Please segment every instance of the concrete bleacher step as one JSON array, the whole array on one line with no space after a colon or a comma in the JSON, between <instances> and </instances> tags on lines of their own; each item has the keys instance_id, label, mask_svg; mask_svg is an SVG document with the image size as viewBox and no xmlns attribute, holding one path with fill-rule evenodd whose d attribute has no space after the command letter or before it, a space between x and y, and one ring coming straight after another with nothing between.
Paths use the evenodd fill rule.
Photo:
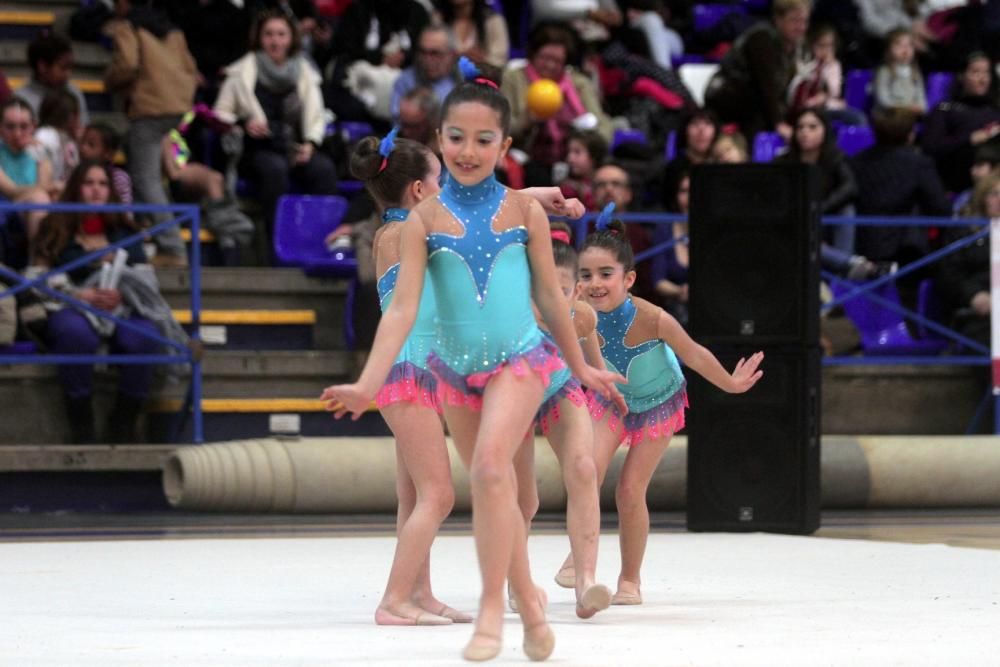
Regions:
<instances>
[{"instance_id":1,"label":"concrete bleacher step","mask_svg":"<svg viewBox=\"0 0 1000 667\"><path fill-rule=\"evenodd\" d=\"M307 277L299 269L235 267L205 267L202 272L202 309L311 310L315 312L316 320L313 330L314 348L327 350L344 349L343 317L348 283L344 280ZM190 309L190 271L185 269L159 269L157 273L163 295L173 309Z\"/></svg>"},{"instance_id":2,"label":"concrete bleacher step","mask_svg":"<svg viewBox=\"0 0 1000 667\"><path fill-rule=\"evenodd\" d=\"M313 345L313 328L316 323L316 312L311 310L243 310L203 310L200 314L200 337L205 346L239 350L310 350ZM190 334L193 330L191 310L173 310L174 317Z\"/></svg>"},{"instance_id":3,"label":"concrete bleacher step","mask_svg":"<svg viewBox=\"0 0 1000 667\"><path fill-rule=\"evenodd\" d=\"M203 398L210 401L231 399L258 400L280 396L299 401L316 401L323 388L334 383L347 381L352 376L351 353L335 351L244 351L207 349L203 358ZM69 427L64 413L61 387L54 367L49 365L0 365L0 401L5 405L19 405L18 413L0 421L0 443L21 444L66 442ZM176 381L158 380L152 389L149 405L163 410L171 406L175 412L188 389L188 376L185 371ZM104 370L95 374L96 410L100 417L110 411L117 384L114 370Z\"/></svg>"},{"instance_id":4,"label":"concrete bleacher step","mask_svg":"<svg viewBox=\"0 0 1000 667\"><path fill-rule=\"evenodd\" d=\"M337 421L325 408L324 402L314 399L278 398L203 399L202 403L204 436L206 441L267 437L272 435L337 436L383 436L391 434L379 413L372 408L356 421L346 417ZM154 402L149 405L147 419L149 436L153 443L165 442L175 431L181 400L174 399ZM192 420L188 416L179 432L181 441L189 441L192 436Z\"/></svg>"}]
</instances>

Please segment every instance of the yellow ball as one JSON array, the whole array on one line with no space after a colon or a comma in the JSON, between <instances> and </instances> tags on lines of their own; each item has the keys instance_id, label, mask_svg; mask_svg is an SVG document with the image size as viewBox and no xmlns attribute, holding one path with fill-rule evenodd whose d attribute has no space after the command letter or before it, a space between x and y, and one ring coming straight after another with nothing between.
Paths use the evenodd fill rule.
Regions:
<instances>
[{"instance_id":1,"label":"yellow ball","mask_svg":"<svg viewBox=\"0 0 1000 667\"><path fill-rule=\"evenodd\" d=\"M563 95L557 83L550 79L538 79L529 86L527 93L527 108L535 115L543 119L548 119L557 113L563 105Z\"/></svg>"}]
</instances>

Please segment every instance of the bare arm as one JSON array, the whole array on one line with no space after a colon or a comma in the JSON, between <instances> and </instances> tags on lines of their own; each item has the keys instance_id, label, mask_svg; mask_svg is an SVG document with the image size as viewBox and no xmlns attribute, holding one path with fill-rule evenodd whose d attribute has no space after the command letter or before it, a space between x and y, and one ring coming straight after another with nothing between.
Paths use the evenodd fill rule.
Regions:
<instances>
[{"instance_id":1,"label":"bare arm","mask_svg":"<svg viewBox=\"0 0 1000 667\"><path fill-rule=\"evenodd\" d=\"M527 223L529 233L528 254L531 267L533 291L536 304L553 338L559 347L573 374L585 385L599 391L606 396L618 394L613 382L626 383L625 378L607 371L600 371L587 365L578 341L565 299L559 287L552 256L551 241L548 220L539 203L531 202Z\"/></svg>"},{"instance_id":2,"label":"bare arm","mask_svg":"<svg viewBox=\"0 0 1000 667\"><path fill-rule=\"evenodd\" d=\"M599 343L597 338L596 330L582 340L581 345L585 360L589 365L600 370L606 370L606 366L600 350Z\"/></svg>"},{"instance_id":3,"label":"bare arm","mask_svg":"<svg viewBox=\"0 0 1000 667\"><path fill-rule=\"evenodd\" d=\"M763 352L757 352L747 360L741 359L731 375L708 349L694 341L673 317L662 311L658 323L658 336L668 344L685 364L707 380L727 393L742 393L748 390L759 380L763 373L758 367L763 359Z\"/></svg>"},{"instance_id":4,"label":"bare arm","mask_svg":"<svg viewBox=\"0 0 1000 667\"><path fill-rule=\"evenodd\" d=\"M354 384L330 386L320 396L338 418L350 411L355 419L362 414L383 383L408 336L416 319L422 291L427 259L426 236L424 224L417 213L412 212L403 224L401 235L400 269L390 305L381 318L368 360L358 380Z\"/></svg>"}]
</instances>

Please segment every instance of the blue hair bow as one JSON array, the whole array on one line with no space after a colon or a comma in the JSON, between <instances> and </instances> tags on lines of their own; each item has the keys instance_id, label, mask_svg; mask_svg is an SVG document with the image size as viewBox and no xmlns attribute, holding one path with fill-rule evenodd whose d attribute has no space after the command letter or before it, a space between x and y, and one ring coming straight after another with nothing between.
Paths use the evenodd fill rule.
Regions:
<instances>
[{"instance_id":1,"label":"blue hair bow","mask_svg":"<svg viewBox=\"0 0 1000 667\"><path fill-rule=\"evenodd\" d=\"M384 158L388 158L394 148L396 138L399 131L399 126L394 126L386 136L380 142L378 151Z\"/></svg>"},{"instance_id":2,"label":"blue hair bow","mask_svg":"<svg viewBox=\"0 0 1000 667\"><path fill-rule=\"evenodd\" d=\"M615 203L610 201L604 208L599 215L596 221L596 229L602 231L606 230L612 219L615 208Z\"/></svg>"},{"instance_id":3,"label":"blue hair bow","mask_svg":"<svg viewBox=\"0 0 1000 667\"><path fill-rule=\"evenodd\" d=\"M458 67L464 81L472 81L481 75L481 71L470 59L465 56L460 56L458 63Z\"/></svg>"}]
</instances>

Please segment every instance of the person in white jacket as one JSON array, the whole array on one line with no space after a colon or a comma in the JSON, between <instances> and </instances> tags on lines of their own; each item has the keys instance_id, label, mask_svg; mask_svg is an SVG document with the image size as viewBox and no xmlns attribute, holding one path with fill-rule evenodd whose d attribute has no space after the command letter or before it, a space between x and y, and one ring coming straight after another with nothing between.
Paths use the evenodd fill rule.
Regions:
<instances>
[{"instance_id":1,"label":"person in white jacket","mask_svg":"<svg viewBox=\"0 0 1000 667\"><path fill-rule=\"evenodd\" d=\"M270 237L272 232L277 200L290 189L290 182L293 178L300 193L323 195L336 194L336 170L331 160L317 150L326 134L320 75L301 53L300 37L295 25L280 11L272 11L261 14L254 30L251 51L228 67L214 110L224 122L243 124L246 133L243 163L254 181L255 191L264 209Z\"/></svg>"}]
</instances>

